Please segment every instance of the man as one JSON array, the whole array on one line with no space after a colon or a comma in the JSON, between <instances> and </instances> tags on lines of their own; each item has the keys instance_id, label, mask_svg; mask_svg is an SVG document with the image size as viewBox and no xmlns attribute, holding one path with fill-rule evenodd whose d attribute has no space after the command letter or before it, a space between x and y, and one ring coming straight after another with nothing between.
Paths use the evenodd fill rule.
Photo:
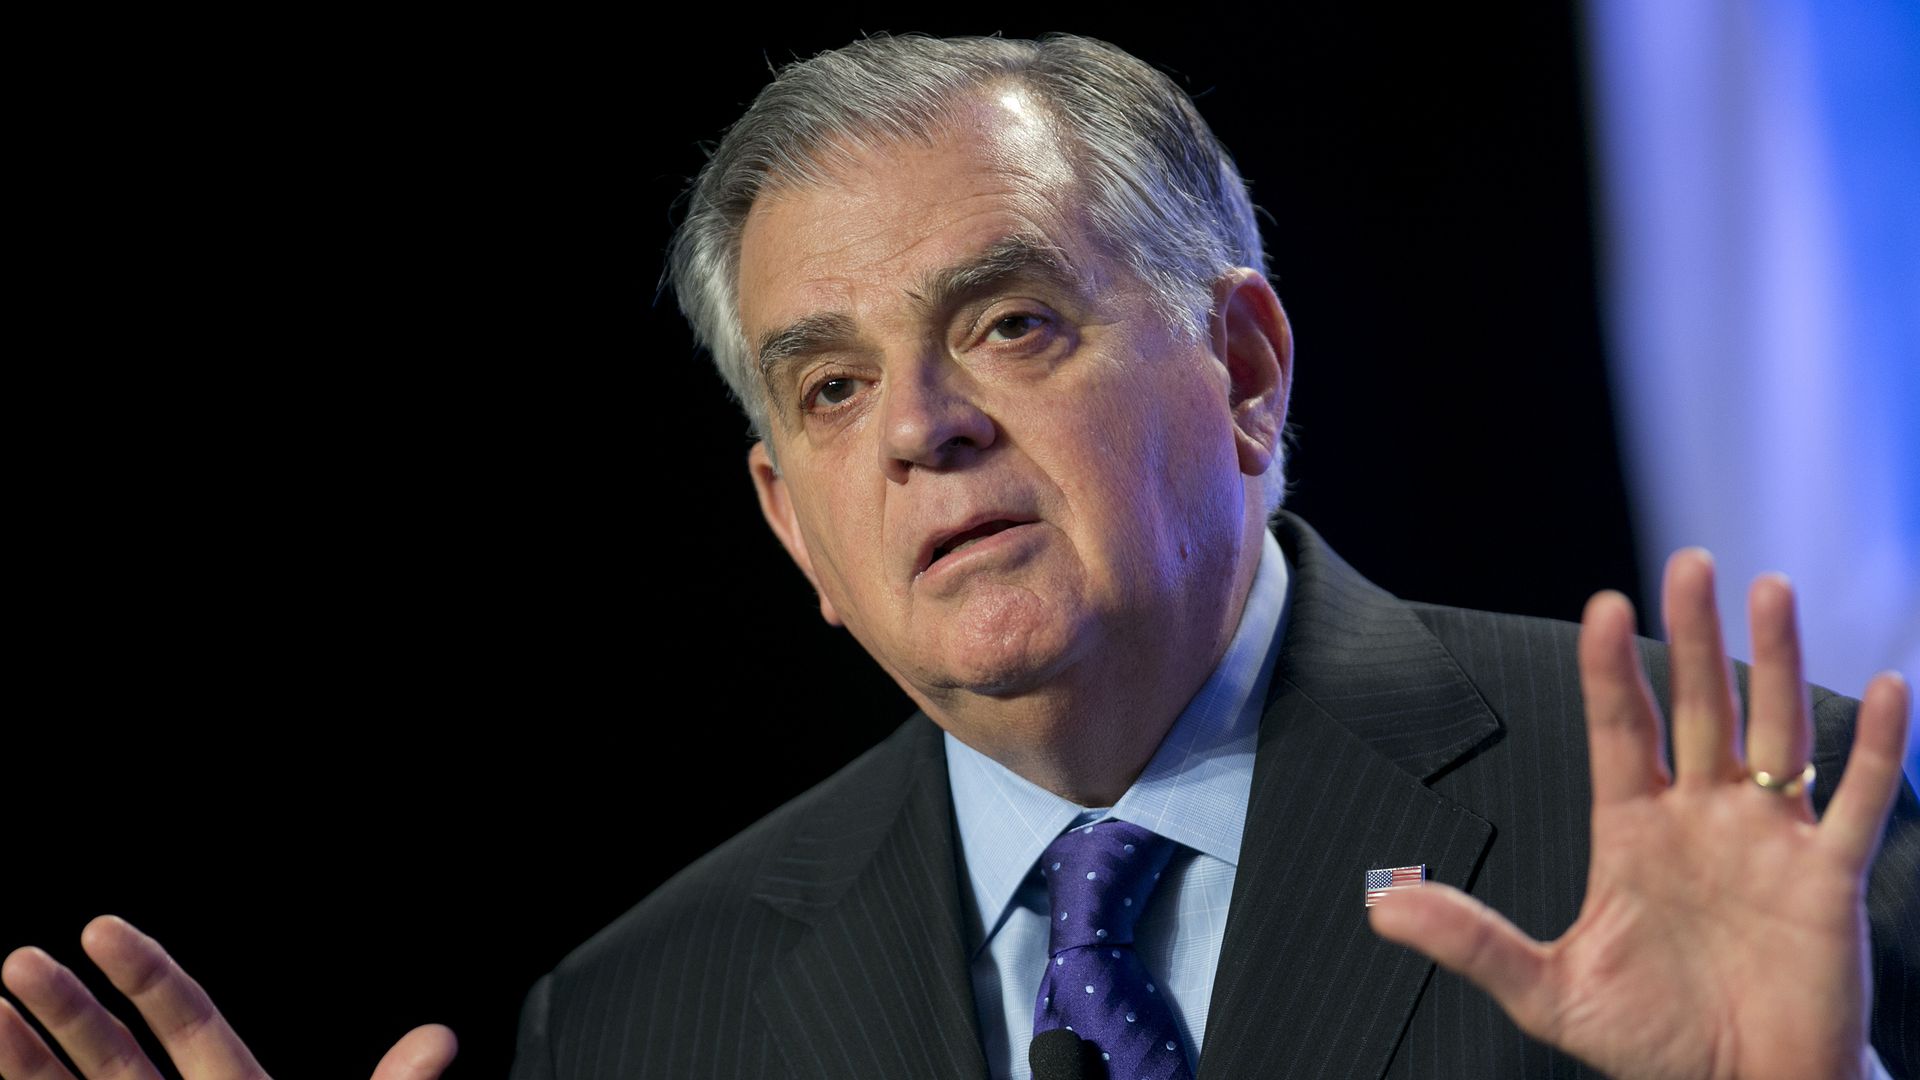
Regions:
<instances>
[{"instance_id":1,"label":"man","mask_svg":"<svg viewBox=\"0 0 1920 1080\"><path fill-rule=\"evenodd\" d=\"M1182 93L1138 61L1093 42L1062 37L1043 43L874 39L786 70L727 137L698 183L674 261L679 297L761 436L748 461L767 521L818 593L822 617L846 628L922 708L891 739L687 870L572 954L527 996L515 1076L1025 1076L1031 1036L1123 1075L1522 1075L1849 1076L1877 1068L1911 1071L1920 821L1898 774L1908 701L1897 677L1876 678L1859 705L1800 683L1789 586L1777 577L1757 581L1744 754L1703 554L1676 555L1664 589L1673 647L1636 646L1624 597L1595 596L1580 629L1396 601L1358 577L1297 517L1276 518L1292 344L1238 175ZM1361 903L1369 871L1423 866L1431 884L1383 889L1370 915ZM1119 922L1062 946L1086 904ZM1671 673L1671 702L1654 703L1641 661ZM116 926L98 937L153 956ZM1673 717L1671 771L1662 750L1661 715ZM1416 945L1462 979L1393 942Z\"/></svg>"},{"instance_id":2,"label":"man","mask_svg":"<svg viewBox=\"0 0 1920 1080\"><path fill-rule=\"evenodd\" d=\"M1180 849L1135 938L1143 969L1166 984L1168 1053L1154 1075L1209 1073L1546 1071L1572 1064L1518 1038L1472 993L1358 926L1364 869L1417 862L1563 939L1541 949L1450 888L1391 894L1374 924L1481 981L1529 1033L1607 1070L1824 1075L1862 1067L1861 924L1850 899L1810 920L1808 941L1780 940L1822 903L1782 891L1824 856L1804 843L1812 806L1752 783L1738 754L1704 557L1683 552L1669 574L1677 778L1668 786L1622 597L1595 597L1578 650L1593 716L1595 861L1577 924L1585 766L1565 766L1578 717L1571 664L1503 657L1502 648L1575 651L1572 634L1537 624L1399 605L1367 587L1295 519L1282 517L1273 557L1263 527L1276 502L1292 347L1238 176L1180 91L1141 63L1087 41L939 43L882 38L787 69L730 132L697 183L674 257L678 296L761 435L749 462L767 521L819 595L823 618L850 631L925 712L860 762L721 848L573 954L528 997L519 1075L1022 1075L1031 1031L1072 1026L1050 1001L1048 922L1065 918L1039 849L1065 828L1112 819L1181 833ZM1763 579L1753 595L1762 641L1746 761L1777 789L1809 756L1783 581ZM1873 837L1896 787L1904 693L1891 677L1871 688L1854 765L1822 829ZM1915 930L1911 829L1879 872L1882 955ZM1764 933L1721 934L1756 859L1769 864ZM1895 1040L1906 964L1883 964L1880 1031ZM1192 803L1216 799L1240 815L1221 827ZM1846 703L1821 697L1843 743ZM1820 986L1779 984L1780 967L1813 976Z\"/></svg>"}]
</instances>

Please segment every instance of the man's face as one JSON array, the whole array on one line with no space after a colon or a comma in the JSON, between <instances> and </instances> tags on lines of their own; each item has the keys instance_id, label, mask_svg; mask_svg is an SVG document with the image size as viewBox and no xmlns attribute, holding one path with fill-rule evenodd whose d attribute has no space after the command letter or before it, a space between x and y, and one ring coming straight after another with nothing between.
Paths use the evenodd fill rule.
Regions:
<instances>
[{"instance_id":1,"label":"man's face","mask_svg":"<svg viewBox=\"0 0 1920 1080\"><path fill-rule=\"evenodd\" d=\"M752 466L769 522L819 591L824 616L843 625L929 711L959 695L1019 696L1092 669L1115 669L1162 649L1184 647L1177 635L1197 621L1216 623L1260 500L1244 434L1237 438L1228 367L1215 353L1224 332L1195 344L1161 321L1145 289L1094 245L1075 206L1075 176L1052 128L1020 90L984 93L932 148L908 145L873 154L827 183L762 194L742 234L740 289L743 326L763 373L778 473L756 446ZM1284 414L1284 378L1273 404Z\"/></svg>"}]
</instances>

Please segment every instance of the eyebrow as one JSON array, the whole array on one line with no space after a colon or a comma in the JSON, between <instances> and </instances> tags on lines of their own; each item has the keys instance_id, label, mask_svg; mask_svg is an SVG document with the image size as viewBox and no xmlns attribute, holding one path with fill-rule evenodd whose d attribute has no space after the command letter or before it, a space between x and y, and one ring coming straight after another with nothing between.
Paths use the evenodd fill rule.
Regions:
<instances>
[{"instance_id":1,"label":"eyebrow","mask_svg":"<svg viewBox=\"0 0 1920 1080\"><path fill-rule=\"evenodd\" d=\"M1002 238L966 261L930 272L917 287L906 292L922 313L947 310L966 298L1012 280L1032 280L1078 296L1083 294L1082 277L1060 247L1032 234L1018 233ZM756 353L763 386L771 390L779 373L801 357L845 346L860 336L853 318L838 311L810 314L762 336Z\"/></svg>"},{"instance_id":2,"label":"eyebrow","mask_svg":"<svg viewBox=\"0 0 1920 1080\"><path fill-rule=\"evenodd\" d=\"M764 336L758 349L758 367L764 384L771 387L775 371L796 359L855 339L858 335L851 317L836 311L808 315L778 330Z\"/></svg>"},{"instance_id":3,"label":"eyebrow","mask_svg":"<svg viewBox=\"0 0 1920 1080\"><path fill-rule=\"evenodd\" d=\"M1031 279L1076 293L1080 291L1080 276L1062 251L1055 245L1030 234L1014 234L998 241L965 262L931 272L918 290L908 290L908 295L924 310L939 310L949 307L967 296L1009 280Z\"/></svg>"}]
</instances>

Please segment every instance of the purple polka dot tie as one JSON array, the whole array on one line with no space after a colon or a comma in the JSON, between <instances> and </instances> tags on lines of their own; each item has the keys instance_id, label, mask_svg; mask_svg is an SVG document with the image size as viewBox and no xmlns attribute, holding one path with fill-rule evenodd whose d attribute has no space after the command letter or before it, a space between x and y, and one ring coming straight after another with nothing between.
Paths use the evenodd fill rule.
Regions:
<instances>
[{"instance_id":1,"label":"purple polka dot tie","mask_svg":"<svg viewBox=\"0 0 1920 1080\"><path fill-rule=\"evenodd\" d=\"M1042 856L1042 871L1048 884L1051 912L1049 959L1036 1004L1034 1033L1066 1027L1093 1044L1107 1063L1111 1080L1190 1080L1191 1075L1172 1013L1156 980L1145 970L1133 947L1133 930L1174 850L1175 843L1130 823L1110 819L1069 830L1053 841Z\"/></svg>"}]
</instances>

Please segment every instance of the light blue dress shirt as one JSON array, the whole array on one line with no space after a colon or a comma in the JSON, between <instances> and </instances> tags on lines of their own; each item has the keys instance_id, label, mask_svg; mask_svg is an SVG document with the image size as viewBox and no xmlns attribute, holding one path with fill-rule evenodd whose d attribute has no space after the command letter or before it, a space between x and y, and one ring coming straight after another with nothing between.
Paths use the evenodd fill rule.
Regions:
<instances>
[{"instance_id":1,"label":"light blue dress shirt","mask_svg":"<svg viewBox=\"0 0 1920 1080\"><path fill-rule=\"evenodd\" d=\"M1180 715L1141 774L1112 808L1085 808L1033 784L947 734L946 754L963 864L963 909L968 907L970 972L987 1062L994 1080L1030 1080L1028 1057L1036 999L1048 954L1050 902L1037 860L1053 839L1070 827L1112 816L1181 843L1135 929L1136 950L1149 973L1159 978L1183 1040L1191 1069L1197 1065L1240 849L1262 710L1284 624L1290 571L1276 540L1269 532L1240 623L1220 663Z\"/></svg>"}]
</instances>

